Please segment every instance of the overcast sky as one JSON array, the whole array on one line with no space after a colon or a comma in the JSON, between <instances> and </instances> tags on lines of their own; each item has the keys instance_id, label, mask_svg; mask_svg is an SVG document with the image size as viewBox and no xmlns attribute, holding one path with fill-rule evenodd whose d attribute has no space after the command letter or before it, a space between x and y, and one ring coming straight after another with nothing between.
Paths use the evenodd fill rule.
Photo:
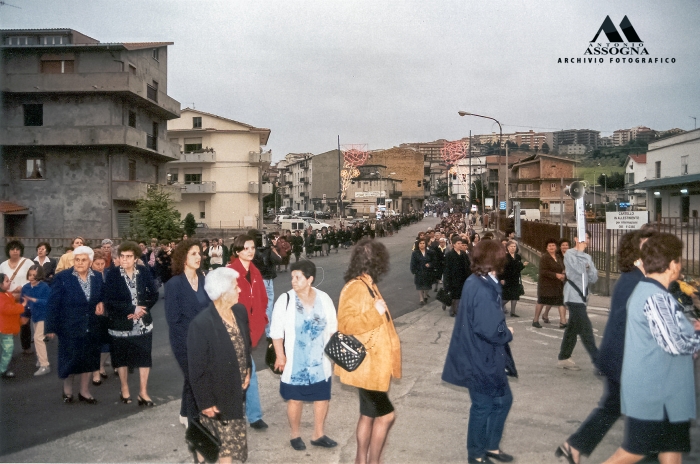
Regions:
<instances>
[{"instance_id":1,"label":"overcast sky","mask_svg":"<svg viewBox=\"0 0 700 464\"><path fill-rule=\"evenodd\" d=\"M291 152L319 153L336 147L338 134L341 144L367 144L369 149L389 148L401 143L459 138L474 133L498 132L498 127L486 120L457 116L458 109L499 118L504 131L591 128L608 135L614 130L643 124L654 129L694 129L693 116L700 117L700 41L697 30L700 14L697 1L563 1L559 0L483 1L323 1L74 0L6 0L20 9L0 5L0 28L72 28L103 42L174 41L169 49L168 94L187 106L272 130L268 146L276 160ZM607 55L603 64L557 64L558 58L581 58L607 14L618 28L626 14L652 58L676 58L675 64L611 64ZM596 42L608 42L603 33Z\"/></svg>"}]
</instances>

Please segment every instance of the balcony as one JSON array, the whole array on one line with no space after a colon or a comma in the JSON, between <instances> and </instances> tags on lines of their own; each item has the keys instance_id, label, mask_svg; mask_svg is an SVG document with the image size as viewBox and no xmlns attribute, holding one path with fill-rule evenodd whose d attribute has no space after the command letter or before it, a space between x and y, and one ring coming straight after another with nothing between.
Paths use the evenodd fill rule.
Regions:
<instances>
[{"instance_id":1,"label":"balcony","mask_svg":"<svg viewBox=\"0 0 700 464\"><path fill-rule=\"evenodd\" d=\"M262 153L250 151L249 154L249 163L254 165L263 164L271 164L271 152L265 152Z\"/></svg>"},{"instance_id":2,"label":"balcony","mask_svg":"<svg viewBox=\"0 0 700 464\"><path fill-rule=\"evenodd\" d=\"M300 197L307 197L309 196L308 192L301 192L299 193Z\"/></svg>"},{"instance_id":3,"label":"balcony","mask_svg":"<svg viewBox=\"0 0 700 464\"><path fill-rule=\"evenodd\" d=\"M23 126L11 127L4 127L0 134L0 145L33 147L40 146L115 146L126 145L152 155L156 152L169 160L179 159L179 146L165 139L157 139L143 131L127 126L117 125L119 126L50 126L28 127Z\"/></svg>"},{"instance_id":4,"label":"balcony","mask_svg":"<svg viewBox=\"0 0 700 464\"><path fill-rule=\"evenodd\" d=\"M98 72L90 73L44 74L39 73L21 74L7 74L3 76L1 89L3 93L28 93L33 94L56 93L122 93L130 97L133 102L143 105L164 119L174 119L180 116L180 103L169 96L161 90L148 85L145 80L129 72Z\"/></svg>"},{"instance_id":5,"label":"balcony","mask_svg":"<svg viewBox=\"0 0 700 464\"><path fill-rule=\"evenodd\" d=\"M309 183L309 179L305 177L300 177L299 180L299 182L303 184L307 184Z\"/></svg>"},{"instance_id":6,"label":"balcony","mask_svg":"<svg viewBox=\"0 0 700 464\"><path fill-rule=\"evenodd\" d=\"M515 198L540 198L540 191L538 190L519 190L521 191L517 191L513 192L512 197Z\"/></svg>"},{"instance_id":7,"label":"balcony","mask_svg":"<svg viewBox=\"0 0 700 464\"><path fill-rule=\"evenodd\" d=\"M259 192L259 186L258 182L249 182L248 187L248 193L257 195ZM262 186L262 192L261 190L262 195L268 195L272 193L273 188L272 184L268 183L263 183Z\"/></svg>"},{"instance_id":8,"label":"balcony","mask_svg":"<svg viewBox=\"0 0 700 464\"><path fill-rule=\"evenodd\" d=\"M146 199L149 189L160 188L169 193L172 200L177 202L181 201L181 193L180 189L172 185L155 184L139 181L112 181L112 200L136 201Z\"/></svg>"},{"instance_id":9,"label":"balcony","mask_svg":"<svg viewBox=\"0 0 700 464\"><path fill-rule=\"evenodd\" d=\"M205 152L201 153L195 152L189 152L185 153L181 152L178 159L171 162L171 164L180 163L216 163L216 152Z\"/></svg>"},{"instance_id":10,"label":"balcony","mask_svg":"<svg viewBox=\"0 0 700 464\"><path fill-rule=\"evenodd\" d=\"M192 183L172 183L173 187L179 188L182 194L212 194L216 193L216 182L210 181L202 181L204 182Z\"/></svg>"}]
</instances>

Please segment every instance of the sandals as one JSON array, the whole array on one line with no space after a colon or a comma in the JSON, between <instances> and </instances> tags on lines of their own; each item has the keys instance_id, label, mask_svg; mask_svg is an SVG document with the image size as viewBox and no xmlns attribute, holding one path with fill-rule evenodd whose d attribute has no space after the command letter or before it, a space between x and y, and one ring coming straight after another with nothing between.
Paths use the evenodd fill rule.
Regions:
<instances>
[{"instance_id":1,"label":"sandals","mask_svg":"<svg viewBox=\"0 0 700 464\"><path fill-rule=\"evenodd\" d=\"M550 322L551 321L547 318L546 318L543 316L542 318L543 322L549 324Z\"/></svg>"},{"instance_id":2,"label":"sandals","mask_svg":"<svg viewBox=\"0 0 700 464\"><path fill-rule=\"evenodd\" d=\"M571 452L571 446L566 442L559 446L555 451L555 457L559 458L564 457L569 464L578 464L574 459Z\"/></svg>"}]
</instances>

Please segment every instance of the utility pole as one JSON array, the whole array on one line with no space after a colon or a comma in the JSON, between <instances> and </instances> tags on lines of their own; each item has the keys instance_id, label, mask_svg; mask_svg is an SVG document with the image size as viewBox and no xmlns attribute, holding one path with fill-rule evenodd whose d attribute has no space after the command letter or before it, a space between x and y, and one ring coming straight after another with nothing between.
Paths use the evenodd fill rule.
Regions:
<instances>
[{"instance_id":1,"label":"utility pole","mask_svg":"<svg viewBox=\"0 0 700 464\"><path fill-rule=\"evenodd\" d=\"M564 199L563 195L564 189L564 182L563 177L561 177L560 186L560 238L563 238L563 227L564 207Z\"/></svg>"},{"instance_id":2,"label":"utility pole","mask_svg":"<svg viewBox=\"0 0 700 464\"><path fill-rule=\"evenodd\" d=\"M469 211L467 212L471 212L471 208L473 201L471 197L471 175L472 171L471 160L472 155L471 138L471 129L469 132L469 150L468 154L469 158L469 170L468 174L469 198ZM476 190L475 193L476 195Z\"/></svg>"},{"instance_id":3,"label":"utility pole","mask_svg":"<svg viewBox=\"0 0 700 464\"><path fill-rule=\"evenodd\" d=\"M506 168L505 177L505 189L506 213L506 217L507 219L509 209L508 206L508 201L510 192L509 191L509 171L508 164L509 150L509 146L506 142L505 159Z\"/></svg>"},{"instance_id":4,"label":"utility pole","mask_svg":"<svg viewBox=\"0 0 700 464\"><path fill-rule=\"evenodd\" d=\"M339 187L338 198L338 216L340 221L342 221L343 211L342 186L342 175L341 177L343 166L341 162L341 153L339 139L339 134L338 136L338 167L339 171L338 176Z\"/></svg>"}]
</instances>

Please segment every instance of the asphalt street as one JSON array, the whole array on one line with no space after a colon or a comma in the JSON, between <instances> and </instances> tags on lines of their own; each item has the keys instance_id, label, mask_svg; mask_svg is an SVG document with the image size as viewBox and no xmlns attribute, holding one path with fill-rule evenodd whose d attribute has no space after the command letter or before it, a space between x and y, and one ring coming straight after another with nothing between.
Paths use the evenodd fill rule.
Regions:
<instances>
[{"instance_id":1,"label":"asphalt street","mask_svg":"<svg viewBox=\"0 0 700 464\"><path fill-rule=\"evenodd\" d=\"M56 375L57 341L48 342L49 358L54 372L40 377L34 377L36 359L35 355L22 355L17 337L15 343L15 355L10 367L18 377L0 382L0 455L11 453L136 414L140 410L135 401L127 406L119 401L119 380L108 367L110 377L100 386L91 386L91 392L98 401L97 405L91 406L83 404L62 404L62 382ZM402 229L398 234L380 239L388 248L391 258L391 270L378 287L396 318L418 308L418 298L409 269L410 256L413 239L419 231L435 224L427 219ZM152 359L153 365L149 380L149 394L156 404L162 404L181 397L182 375L170 349L162 299L152 309L154 320ZM351 251L342 249L336 254L334 250L328 257L315 257L311 260L318 266L316 286L330 295L336 305L344 282L343 278ZM291 289L290 272L281 272L275 281L275 291L276 295ZM254 358L258 369L264 368L264 342L254 350ZM138 374L131 374L129 380L132 398L138 394ZM77 382L73 391L78 391Z\"/></svg>"}]
</instances>

